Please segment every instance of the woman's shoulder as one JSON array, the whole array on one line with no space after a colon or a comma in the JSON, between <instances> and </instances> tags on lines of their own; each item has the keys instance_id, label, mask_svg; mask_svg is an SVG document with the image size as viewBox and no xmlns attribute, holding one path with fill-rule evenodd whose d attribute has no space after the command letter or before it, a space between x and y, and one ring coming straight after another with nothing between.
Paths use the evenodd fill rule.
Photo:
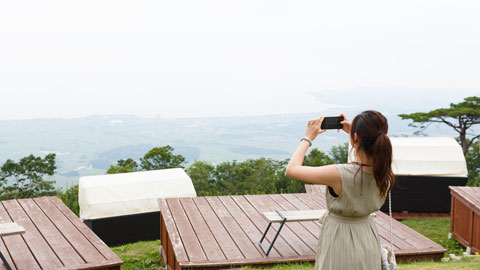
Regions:
<instances>
[{"instance_id":1,"label":"woman's shoulder","mask_svg":"<svg viewBox=\"0 0 480 270\"><path fill-rule=\"evenodd\" d=\"M335 164L335 165L340 172L340 170L345 171L356 171L361 168L359 165L352 163L345 163L341 164Z\"/></svg>"},{"instance_id":2,"label":"woman's shoulder","mask_svg":"<svg viewBox=\"0 0 480 270\"><path fill-rule=\"evenodd\" d=\"M353 173L356 174L362 171L368 174L372 174L373 173L369 171L364 168L359 164L353 163L345 163L343 164L337 164L335 165L340 173L340 171L341 171L349 173Z\"/></svg>"}]
</instances>

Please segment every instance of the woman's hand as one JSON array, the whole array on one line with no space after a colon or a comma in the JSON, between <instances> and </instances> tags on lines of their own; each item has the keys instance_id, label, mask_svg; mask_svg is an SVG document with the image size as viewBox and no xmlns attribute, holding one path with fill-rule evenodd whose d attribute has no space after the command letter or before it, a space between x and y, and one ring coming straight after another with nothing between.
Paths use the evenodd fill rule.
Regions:
<instances>
[{"instance_id":1,"label":"woman's hand","mask_svg":"<svg viewBox=\"0 0 480 270\"><path fill-rule=\"evenodd\" d=\"M350 134L352 125L351 123L343 113L342 113L339 115L344 117L344 120L340 122L343 126L342 130L343 130L348 134Z\"/></svg>"},{"instance_id":2,"label":"woman's hand","mask_svg":"<svg viewBox=\"0 0 480 270\"><path fill-rule=\"evenodd\" d=\"M327 130L321 130L321 125L323 121L324 117L325 116L320 116L319 118L311 120L309 120L306 128L305 135L303 135L312 141L318 136L318 134L325 132Z\"/></svg>"}]
</instances>

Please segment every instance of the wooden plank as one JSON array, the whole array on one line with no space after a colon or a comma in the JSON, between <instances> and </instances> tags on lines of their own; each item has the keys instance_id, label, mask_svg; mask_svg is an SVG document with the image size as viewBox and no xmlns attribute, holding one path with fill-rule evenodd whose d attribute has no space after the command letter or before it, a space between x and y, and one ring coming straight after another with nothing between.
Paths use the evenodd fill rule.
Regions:
<instances>
[{"instance_id":1,"label":"wooden plank","mask_svg":"<svg viewBox=\"0 0 480 270\"><path fill-rule=\"evenodd\" d=\"M228 260L244 259L244 257L237 246L224 227L218 218L214 210L210 206L204 197L197 197L193 199L204 219L212 232L223 252Z\"/></svg>"},{"instance_id":2,"label":"wooden plank","mask_svg":"<svg viewBox=\"0 0 480 270\"><path fill-rule=\"evenodd\" d=\"M452 190L454 194L456 194L458 198L463 200L466 201L470 208L478 210L477 208L480 208L480 198L476 198L476 196L471 196L471 195L468 190L470 190L468 188L456 187L451 187Z\"/></svg>"},{"instance_id":3,"label":"wooden plank","mask_svg":"<svg viewBox=\"0 0 480 270\"><path fill-rule=\"evenodd\" d=\"M392 230L394 243L398 243L399 244L403 242L407 243L411 247L403 247L403 245L400 245L400 251L410 249L416 250L427 249L429 250L434 249L444 249L440 246L434 242L410 228L395 220L392 220L392 224L393 228ZM389 219L387 215L380 212L376 219L380 222L377 222L377 228L382 227L385 229L384 235L389 239L390 230Z\"/></svg>"},{"instance_id":4,"label":"wooden plank","mask_svg":"<svg viewBox=\"0 0 480 270\"><path fill-rule=\"evenodd\" d=\"M186 214L192 225L196 235L203 249L208 260L225 260L226 258L216 240L210 230L208 226L191 198L187 197L179 199Z\"/></svg>"},{"instance_id":5,"label":"wooden plank","mask_svg":"<svg viewBox=\"0 0 480 270\"><path fill-rule=\"evenodd\" d=\"M249 259L260 258L264 257L260 254L264 251L260 251L257 245L253 244L248 238L247 236L219 199L218 197L206 197L207 201L215 212L217 216L222 223L226 230L234 241L243 255L244 259Z\"/></svg>"},{"instance_id":6,"label":"wooden plank","mask_svg":"<svg viewBox=\"0 0 480 270\"><path fill-rule=\"evenodd\" d=\"M120 267L123 262L117 262L110 260L105 260L97 262L85 263L74 265L67 265L63 267L51 269L48 270L91 270L95 269L102 270L118 270L122 269Z\"/></svg>"},{"instance_id":7,"label":"wooden plank","mask_svg":"<svg viewBox=\"0 0 480 270\"><path fill-rule=\"evenodd\" d=\"M396 253L400 252L400 250L416 248L415 247L412 243L407 242L405 238L398 235L397 229L396 231L394 227L394 229L392 229L392 237L393 241L394 251ZM389 225L385 221L380 218L374 223L376 223L377 231L379 236L381 240L381 243L384 244L390 243L390 229Z\"/></svg>"},{"instance_id":8,"label":"wooden plank","mask_svg":"<svg viewBox=\"0 0 480 270\"><path fill-rule=\"evenodd\" d=\"M471 237L472 227L473 219L472 221L473 214L472 210L466 205L462 203L457 203L455 207L455 214L453 218L455 223L454 229L453 233L460 237L464 239L467 245L470 246L471 242Z\"/></svg>"},{"instance_id":9,"label":"wooden plank","mask_svg":"<svg viewBox=\"0 0 480 270\"><path fill-rule=\"evenodd\" d=\"M294 223L286 223L282 229L281 234L285 241L290 244L295 251L300 255L304 256L315 254L316 246L309 246L302 237L309 235L311 238L311 234L305 231L305 229L298 224ZM266 195L246 195L245 198L257 209L262 212L272 211L281 207L273 201Z\"/></svg>"},{"instance_id":10,"label":"wooden plank","mask_svg":"<svg viewBox=\"0 0 480 270\"><path fill-rule=\"evenodd\" d=\"M2 202L5 208L8 212L14 222L25 228L26 233L22 235L26 243L37 261L42 268L49 269L53 268L62 267L63 265L57 256L45 240L42 235L16 200L8 200Z\"/></svg>"},{"instance_id":11,"label":"wooden plank","mask_svg":"<svg viewBox=\"0 0 480 270\"><path fill-rule=\"evenodd\" d=\"M9 223L0 224L0 236L5 236L12 235L21 234L25 233L25 229L17 224L13 222Z\"/></svg>"},{"instance_id":12,"label":"wooden plank","mask_svg":"<svg viewBox=\"0 0 480 270\"><path fill-rule=\"evenodd\" d=\"M307 184L305 185L306 193L325 193L326 186L325 185L311 184Z\"/></svg>"},{"instance_id":13,"label":"wooden plank","mask_svg":"<svg viewBox=\"0 0 480 270\"><path fill-rule=\"evenodd\" d=\"M168 255L167 252L167 242L168 237L167 230L164 223L161 211L160 212L160 228L159 228L161 233L160 236L161 249L160 252L163 258L163 260L166 264Z\"/></svg>"},{"instance_id":14,"label":"wooden plank","mask_svg":"<svg viewBox=\"0 0 480 270\"><path fill-rule=\"evenodd\" d=\"M10 255L7 250L4 241L3 243L3 239L0 239L0 251L3 255L12 269L16 269L15 266L12 261ZM0 270L5 270L7 269L5 265L0 261Z\"/></svg>"},{"instance_id":15,"label":"wooden plank","mask_svg":"<svg viewBox=\"0 0 480 270\"><path fill-rule=\"evenodd\" d=\"M480 198L475 191L478 188L470 187L459 187L458 189L457 187L457 192L464 198L468 200L472 205L472 207L470 208L477 210L477 211L480 210Z\"/></svg>"},{"instance_id":16,"label":"wooden plank","mask_svg":"<svg viewBox=\"0 0 480 270\"><path fill-rule=\"evenodd\" d=\"M268 224L262 216L260 212L252 205L248 201L244 196L232 196L231 198L235 201L238 206L259 230L263 233L267 229ZM286 257L291 257L298 256L298 254L285 240L281 234L280 234L276 241L273 249L276 249L281 256ZM273 225L268 232L265 238L266 243L271 243L272 239L273 239L277 229ZM257 239L260 241L260 238Z\"/></svg>"},{"instance_id":17,"label":"wooden plank","mask_svg":"<svg viewBox=\"0 0 480 270\"><path fill-rule=\"evenodd\" d=\"M262 268L267 265L277 264L282 263L307 262L315 262L315 255L310 255L308 256L302 256L288 257L274 258L266 257L261 260L255 259L247 259L236 261L233 260L229 261L211 261L199 263L197 262L186 262L181 264L182 269L230 269L231 267L252 266L258 266Z\"/></svg>"},{"instance_id":18,"label":"wooden plank","mask_svg":"<svg viewBox=\"0 0 480 270\"><path fill-rule=\"evenodd\" d=\"M172 215L168 205L166 199L160 198L158 202L164 223L167 230L170 242L171 248L168 252L168 266L172 266L174 263L172 259L174 258L178 261L188 261L188 258L176 226Z\"/></svg>"},{"instance_id":19,"label":"wooden plank","mask_svg":"<svg viewBox=\"0 0 480 270\"><path fill-rule=\"evenodd\" d=\"M480 216L478 215L474 215L473 219L472 230L472 243L471 247L476 249L479 250L480 248Z\"/></svg>"},{"instance_id":20,"label":"wooden plank","mask_svg":"<svg viewBox=\"0 0 480 270\"><path fill-rule=\"evenodd\" d=\"M236 221L245 233L246 235L259 251L262 257L266 257L266 256L261 249L258 243L262 236L263 232L260 228L256 227L254 223L247 213L243 212L239 205L233 200L232 196L220 196L219 199L223 204L231 215ZM280 257L280 255L274 246L269 254L269 257ZM271 243L266 239L264 239L265 246L267 246ZM265 230L265 228L262 229Z\"/></svg>"},{"instance_id":21,"label":"wooden plank","mask_svg":"<svg viewBox=\"0 0 480 270\"><path fill-rule=\"evenodd\" d=\"M58 209L75 227L79 231L85 236L88 240L102 255L106 259L114 261L121 262L120 258L95 234L67 207L63 203L58 197L53 196L47 197Z\"/></svg>"},{"instance_id":22,"label":"wooden plank","mask_svg":"<svg viewBox=\"0 0 480 270\"><path fill-rule=\"evenodd\" d=\"M203 261L208 260L198 240L197 236L192 227L192 225L186 215L180 202L178 198L168 198L167 201L172 214L172 216L176 225L180 236L190 261Z\"/></svg>"},{"instance_id":23,"label":"wooden plank","mask_svg":"<svg viewBox=\"0 0 480 270\"><path fill-rule=\"evenodd\" d=\"M400 249L410 249L414 248L426 240L431 241L417 232L404 225L398 221L392 218L392 229L393 239L394 243L398 242ZM389 243L390 239L390 216L380 211L377 211L377 218L375 219L377 227L377 229L382 230L382 234L386 240L387 238Z\"/></svg>"},{"instance_id":24,"label":"wooden plank","mask_svg":"<svg viewBox=\"0 0 480 270\"><path fill-rule=\"evenodd\" d=\"M0 246L0 250L9 264L13 269L40 269L40 267L34 258L23 239L20 235L12 235L10 236L1 237ZM11 223L11 219L2 204L0 202L0 223ZM0 269L6 269L6 267L1 263Z\"/></svg>"},{"instance_id":25,"label":"wooden plank","mask_svg":"<svg viewBox=\"0 0 480 270\"><path fill-rule=\"evenodd\" d=\"M39 198L35 198L34 200L42 209L50 220L59 230L63 235L63 236L74 249L76 254L82 258L82 262L78 261L77 263L90 263L102 261L106 259L99 251L96 246L87 239L70 221L56 206L48 197L41 197ZM67 252L73 257L74 252L68 248ZM101 243L98 245L102 245ZM77 258L74 260L78 260Z\"/></svg>"},{"instance_id":26,"label":"wooden plank","mask_svg":"<svg viewBox=\"0 0 480 270\"><path fill-rule=\"evenodd\" d=\"M85 261L77 254L76 250L73 249L71 245L59 231L44 213L32 199L19 199L18 201L37 228L42 235L45 240L59 259L60 259L63 265L73 265L85 263ZM69 220L63 220L60 222L66 222L70 224ZM71 232L62 232L68 234ZM100 258L103 260L103 257Z\"/></svg>"},{"instance_id":27,"label":"wooden plank","mask_svg":"<svg viewBox=\"0 0 480 270\"><path fill-rule=\"evenodd\" d=\"M312 210L292 211L294 210L289 211L281 210L280 212L287 220L287 222L297 221L313 221L317 220L323 215L326 213L326 210ZM279 212L263 212L262 215L267 221L274 223L283 221L283 218L277 213Z\"/></svg>"},{"instance_id":28,"label":"wooden plank","mask_svg":"<svg viewBox=\"0 0 480 270\"><path fill-rule=\"evenodd\" d=\"M480 210L476 208L474 203L466 198L461 194L455 194L455 197L458 202L459 203L466 206L468 208L473 212L474 212L480 215Z\"/></svg>"},{"instance_id":29,"label":"wooden plank","mask_svg":"<svg viewBox=\"0 0 480 270\"><path fill-rule=\"evenodd\" d=\"M326 204L326 202L324 198L320 198L317 196L312 196L312 194L294 194L290 194L293 196L301 202L311 209L327 209ZM315 194L313 194L313 195L317 195Z\"/></svg>"}]
</instances>

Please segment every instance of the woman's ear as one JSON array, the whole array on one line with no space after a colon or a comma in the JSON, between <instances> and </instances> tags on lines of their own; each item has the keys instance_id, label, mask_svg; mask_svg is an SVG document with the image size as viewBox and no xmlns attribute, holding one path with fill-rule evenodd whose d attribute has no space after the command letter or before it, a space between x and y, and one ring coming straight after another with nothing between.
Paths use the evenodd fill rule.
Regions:
<instances>
[{"instance_id":1,"label":"woman's ear","mask_svg":"<svg viewBox=\"0 0 480 270\"><path fill-rule=\"evenodd\" d=\"M359 138L357 133L354 133L353 136L353 142L355 145L358 141L358 137Z\"/></svg>"}]
</instances>

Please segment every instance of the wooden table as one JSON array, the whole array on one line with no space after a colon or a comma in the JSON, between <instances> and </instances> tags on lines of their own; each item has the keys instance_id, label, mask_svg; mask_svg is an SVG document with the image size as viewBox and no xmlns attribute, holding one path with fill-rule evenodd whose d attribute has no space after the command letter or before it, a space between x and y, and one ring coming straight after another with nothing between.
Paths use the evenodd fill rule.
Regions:
<instances>
[{"instance_id":1,"label":"wooden table","mask_svg":"<svg viewBox=\"0 0 480 270\"><path fill-rule=\"evenodd\" d=\"M451 217L450 221L451 227L451 231L457 241L466 247L470 247L473 252L480 252L480 187L463 187L451 186L450 188L452 197L451 204Z\"/></svg>"},{"instance_id":2,"label":"wooden table","mask_svg":"<svg viewBox=\"0 0 480 270\"><path fill-rule=\"evenodd\" d=\"M238 267L242 265L258 265L305 261L310 262L314 261L317 249L318 237L321 227L318 221L305 221L286 223L268 257L258 244L268 223L261 214L278 209L287 211L327 209L324 194L320 193L250 195L232 196L216 196L189 198L177 198L159 199L161 215L161 234L162 252L165 262L170 269L188 269L192 268L213 269L232 267ZM399 222L393 219L393 234L394 250L397 256L397 261L424 260L441 260L446 249ZM382 243L388 243L390 233L389 217L378 210L375 220L380 238ZM278 228L275 223L266 235L265 244L271 243Z\"/></svg>"},{"instance_id":3,"label":"wooden table","mask_svg":"<svg viewBox=\"0 0 480 270\"><path fill-rule=\"evenodd\" d=\"M42 197L33 199L8 200L0 202L0 223L15 222L27 231L22 235L13 235L1 237L0 250L5 256L12 269L27 270L45 269L52 270L77 269L93 269L118 270L123 263L113 251L107 246L69 209L56 197ZM0 270L6 269L5 265L0 265Z\"/></svg>"}]
</instances>

